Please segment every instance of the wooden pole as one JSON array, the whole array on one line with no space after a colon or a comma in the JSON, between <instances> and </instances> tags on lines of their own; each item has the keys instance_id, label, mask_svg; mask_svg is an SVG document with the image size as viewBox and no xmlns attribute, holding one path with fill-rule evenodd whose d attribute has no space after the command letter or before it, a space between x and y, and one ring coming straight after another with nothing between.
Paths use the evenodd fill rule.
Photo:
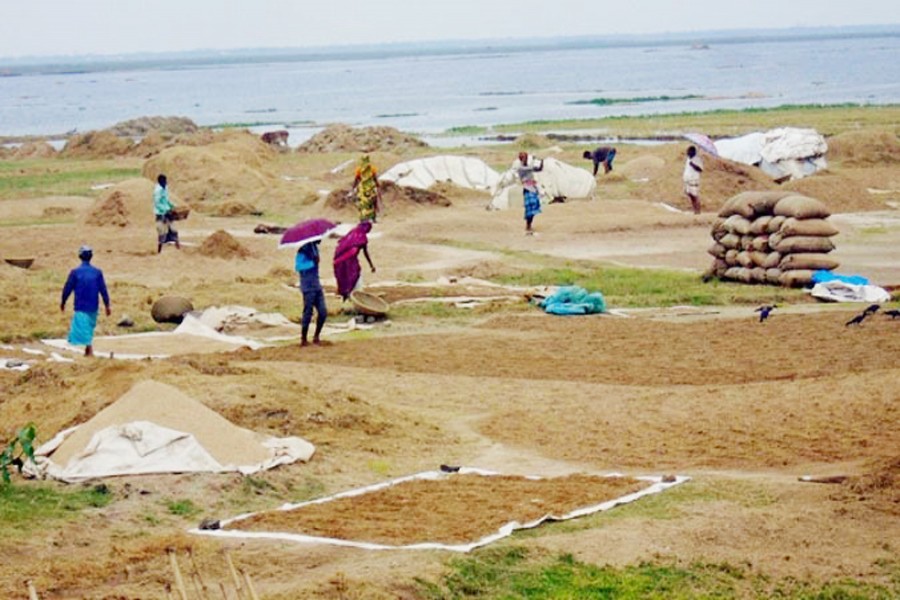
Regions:
<instances>
[{"instance_id":1,"label":"wooden pole","mask_svg":"<svg viewBox=\"0 0 900 600\"><path fill-rule=\"evenodd\" d=\"M27 580L26 582L28 590L29 600L39 600L36 590L31 580Z\"/></svg>"},{"instance_id":2,"label":"wooden pole","mask_svg":"<svg viewBox=\"0 0 900 600\"><path fill-rule=\"evenodd\" d=\"M233 582L235 586L238 600L241 600L243 597L242 588L242 584L229 552L226 549L224 552L229 570L231 574Z\"/></svg>"},{"instance_id":3,"label":"wooden pole","mask_svg":"<svg viewBox=\"0 0 900 600\"><path fill-rule=\"evenodd\" d=\"M250 576L247 572L242 570L241 573L242 574L248 591L250 596L251 600L260 600L253 586Z\"/></svg>"},{"instance_id":4,"label":"wooden pole","mask_svg":"<svg viewBox=\"0 0 900 600\"><path fill-rule=\"evenodd\" d=\"M186 590L183 578L179 567L177 561L175 550L170 547L167 551L174 574L175 578L176 587L179 593L181 600L188 600L188 596Z\"/></svg>"}]
</instances>

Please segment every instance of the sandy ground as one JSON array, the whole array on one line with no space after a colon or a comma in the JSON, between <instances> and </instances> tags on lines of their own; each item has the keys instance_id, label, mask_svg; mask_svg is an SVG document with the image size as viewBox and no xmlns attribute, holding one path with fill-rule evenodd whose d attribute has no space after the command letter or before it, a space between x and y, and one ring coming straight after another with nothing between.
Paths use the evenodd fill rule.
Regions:
<instances>
[{"instance_id":1,"label":"sandy ground","mask_svg":"<svg viewBox=\"0 0 900 600\"><path fill-rule=\"evenodd\" d=\"M69 523L53 521L0 541L9 566L0 577L0 596L25 597L24 580L32 580L43 598L162 597L173 576L165 549L174 548L186 569L191 555L210 585L231 581L224 552L248 573L262 598L333 597L414 597L413 579L440 577L450 556L442 551L368 551L319 545L205 539L184 533L204 518L223 518L320 496L453 463L507 473L549 476L617 471L633 476L675 473L693 478L674 490L659 514L623 509L619 518L589 517L572 526L551 525L511 542L599 564L627 565L649 560L730 563L776 579L883 581L885 564L897 563L900 534L900 320L876 317L857 328L843 325L859 307L804 303L785 307L763 325L748 306L626 310L626 315L560 319L526 307L485 311L443 322L394 319L367 331L329 336L330 345L300 350L297 344L226 352L212 346L163 360L126 361L76 358L75 363L36 362L27 374L0 371L0 420L5 435L26 419L35 421L41 438L88 419L143 379L163 380L243 427L274 435L300 435L318 446L311 463L286 466L246 480L234 475L129 477L106 481L115 500ZM146 329L158 328L146 317L153 299L170 292L189 295L197 307L234 303L297 317L300 309L289 252L276 250L276 236L254 235L255 217L216 218L197 213L180 225L185 249L154 252L152 231L27 222L55 205L83 215L90 206L73 197L0 202L0 221L6 222L0 252L37 257L30 271L0 266L5 312L3 331L18 358L35 330L65 332L68 315L59 314L57 294L79 244L88 238L112 288L114 316L100 321L100 333L123 333L114 320L128 312ZM393 281L421 283L421 295L397 285L381 289L391 300L440 295L483 295L493 291L437 284L438 277L484 276L533 266L532 256L545 256L697 272L707 267L711 212L697 216L673 212L652 201L600 199L549 205L536 221L537 237L524 237L520 212L486 212L483 195L460 196L450 208L386 210L370 247L379 271L364 274L370 284ZM833 215L840 272L864 274L880 284L900 284L900 215L886 209ZM211 258L197 250L217 230L226 230L249 251L246 259ZM850 476L839 486L800 482L804 474ZM186 499L198 509L181 517L166 507Z\"/></svg>"}]
</instances>

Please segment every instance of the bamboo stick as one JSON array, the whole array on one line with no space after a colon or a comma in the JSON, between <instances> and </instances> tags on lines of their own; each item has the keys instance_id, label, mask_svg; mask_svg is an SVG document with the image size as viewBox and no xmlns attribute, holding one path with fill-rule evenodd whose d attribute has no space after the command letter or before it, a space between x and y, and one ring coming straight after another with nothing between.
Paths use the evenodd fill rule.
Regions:
<instances>
[{"instance_id":1,"label":"bamboo stick","mask_svg":"<svg viewBox=\"0 0 900 600\"><path fill-rule=\"evenodd\" d=\"M226 549L224 552L227 564L232 577L232 579L236 589L236 593L238 600L241 600L243 597L242 588L242 584L237 572L230 554Z\"/></svg>"},{"instance_id":2,"label":"bamboo stick","mask_svg":"<svg viewBox=\"0 0 900 600\"><path fill-rule=\"evenodd\" d=\"M182 574L178 565L176 554L174 549L170 548L167 551L174 574L175 577L176 587L179 593L181 600L188 600L188 596L186 590L183 579Z\"/></svg>"},{"instance_id":3,"label":"bamboo stick","mask_svg":"<svg viewBox=\"0 0 900 600\"><path fill-rule=\"evenodd\" d=\"M242 570L241 573L242 574L248 591L250 596L251 600L259 600L259 597L256 592L253 586L250 576L246 571Z\"/></svg>"},{"instance_id":4,"label":"bamboo stick","mask_svg":"<svg viewBox=\"0 0 900 600\"><path fill-rule=\"evenodd\" d=\"M28 590L29 596L29 600L39 600L36 590L31 580L27 580L26 582Z\"/></svg>"},{"instance_id":5,"label":"bamboo stick","mask_svg":"<svg viewBox=\"0 0 900 600\"><path fill-rule=\"evenodd\" d=\"M208 593L208 588L201 574L194 558L192 548L188 548L187 553L193 570L192 577L192 581L195 587L198 597L204 600L209 600Z\"/></svg>"}]
</instances>

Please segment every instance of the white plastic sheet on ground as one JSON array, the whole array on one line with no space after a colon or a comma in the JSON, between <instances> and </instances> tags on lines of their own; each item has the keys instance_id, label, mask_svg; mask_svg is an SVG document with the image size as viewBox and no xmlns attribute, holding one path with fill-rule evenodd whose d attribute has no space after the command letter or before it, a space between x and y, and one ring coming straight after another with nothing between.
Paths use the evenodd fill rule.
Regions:
<instances>
[{"instance_id":1,"label":"white plastic sheet on ground","mask_svg":"<svg viewBox=\"0 0 900 600\"><path fill-rule=\"evenodd\" d=\"M282 532L255 532L232 529L202 530L198 528L190 529L188 533L234 539L267 539L289 541L301 543L319 543L373 550L413 549L418 550L445 550L459 552L468 552L509 536L516 530L534 528L549 520L559 521L572 519L607 510L631 502L648 495L659 493L689 480L689 477L679 476L672 481L663 481L661 477L634 477L649 483L647 488L611 500L577 509L563 515L545 515L530 522L520 523L513 521L504 525L495 532L471 543L463 544L447 544L428 542L398 546ZM276 510L294 510L304 506L328 502L336 499L357 496L413 480L439 480L454 475L438 471L428 471L344 492L323 498L301 503L283 505ZM501 474L481 469L463 467L457 473L490 476ZM247 513L221 521L221 525L232 525L258 513ZM415 527L415 523L409 523L409 527ZM535 476L530 479L542 479Z\"/></svg>"},{"instance_id":2,"label":"white plastic sheet on ground","mask_svg":"<svg viewBox=\"0 0 900 600\"><path fill-rule=\"evenodd\" d=\"M776 180L787 179L799 179L828 167L825 158L827 143L824 137L813 129L784 127L764 132L757 132L736 138L717 140L716 145L720 156L730 160L760 167L765 172Z\"/></svg>"},{"instance_id":3,"label":"white plastic sheet on ground","mask_svg":"<svg viewBox=\"0 0 900 600\"><path fill-rule=\"evenodd\" d=\"M36 463L27 465L28 474L70 482L113 476L145 474L236 471L247 475L300 460L307 461L314 454L315 446L299 437L275 438L238 427L211 409L180 392L177 388L153 381L145 381L137 384L127 393L83 424L63 431L35 450Z\"/></svg>"},{"instance_id":4,"label":"white plastic sheet on ground","mask_svg":"<svg viewBox=\"0 0 900 600\"><path fill-rule=\"evenodd\" d=\"M592 199L596 185L596 181L591 173L581 168L570 165L551 157L543 160L544 165L542 170L535 173L535 178L538 184L540 194L546 202L555 198L576 199ZM519 163L517 159L509 170L502 175L494 191L488 208L494 210L505 210L511 207L514 196L516 204L521 206L522 200L522 188L517 176L517 167Z\"/></svg>"},{"instance_id":5,"label":"white plastic sheet on ground","mask_svg":"<svg viewBox=\"0 0 900 600\"><path fill-rule=\"evenodd\" d=\"M880 303L890 301L891 297L890 293L883 288L872 285L859 285L848 283L838 280L816 283L809 292L812 296L825 301L838 302L851 302Z\"/></svg>"},{"instance_id":6,"label":"white plastic sheet on ground","mask_svg":"<svg viewBox=\"0 0 900 600\"><path fill-rule=\"evenodd\" d=\"M492 189L499 180L500 175L483 161L478 158L448 155L442 155L403 162L395 165L378 177L380 180L389 181L401 186L426 189L439 182L449 182L460 187L486 191Z\"/></svg>"}]
</instances>

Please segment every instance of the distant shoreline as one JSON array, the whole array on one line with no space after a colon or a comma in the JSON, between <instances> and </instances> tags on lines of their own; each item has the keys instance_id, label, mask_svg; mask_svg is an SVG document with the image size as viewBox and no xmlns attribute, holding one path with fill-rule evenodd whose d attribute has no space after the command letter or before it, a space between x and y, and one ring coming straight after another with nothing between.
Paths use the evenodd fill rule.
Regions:
<instances>
[{"instance_id":1,"label":"distant shoreline","mask_svg":"<svg viewBox=\"0 0 900 600\"><path fill-rule=\"evenodd\" d=\"M900 24L862 26L770 29L716 30L671 33L539 38L514 38L428 42L283 48L252 48L155 53L134 53L118 55L96 55L0 57L0 77L13 77L33 75L72 75L145 69L174 70L192 67L333 60L373 60L411 56L471 55L484 54L510 54L534 51L632 47L659 47L683 45L699 48L720 45L766 42L771 43L817 40L891 38L900 37Z\"/></svg>"},{"instance_id":2,"label":"distant shoreline","mask_svg":"<svg viewBox=\"0 0 900 600\"><path fill-rule=\"evenodd\" d=\"M788 105L771 108L755 108L698 112L605 117L593 119L567 119L497 125L492 127L465 127L451 128L439 134L425 137L476 140L487 144L512 142L520 135L528 133L541 134L558 142L585 142L599 139L632 140L638 142L670 142L680 140L683 132L689 130L704 131L713 138L730 137L753 131L774 128L788 116L818 130L826 136L842 131L851 125L858 127L880 127L900 135L900 103L878 105L844 104L827 105ZM32 142L62 142L76 135L88 133L79 131L48 135L0 136L0 145L22 144ZM259 122L250 124L224 124L201 126L202 129L260 129L268 126L282 128L284 123ZM297 126L312 129L321 129L330 125L305 122Z\"/></svg>"}]
</instances>

